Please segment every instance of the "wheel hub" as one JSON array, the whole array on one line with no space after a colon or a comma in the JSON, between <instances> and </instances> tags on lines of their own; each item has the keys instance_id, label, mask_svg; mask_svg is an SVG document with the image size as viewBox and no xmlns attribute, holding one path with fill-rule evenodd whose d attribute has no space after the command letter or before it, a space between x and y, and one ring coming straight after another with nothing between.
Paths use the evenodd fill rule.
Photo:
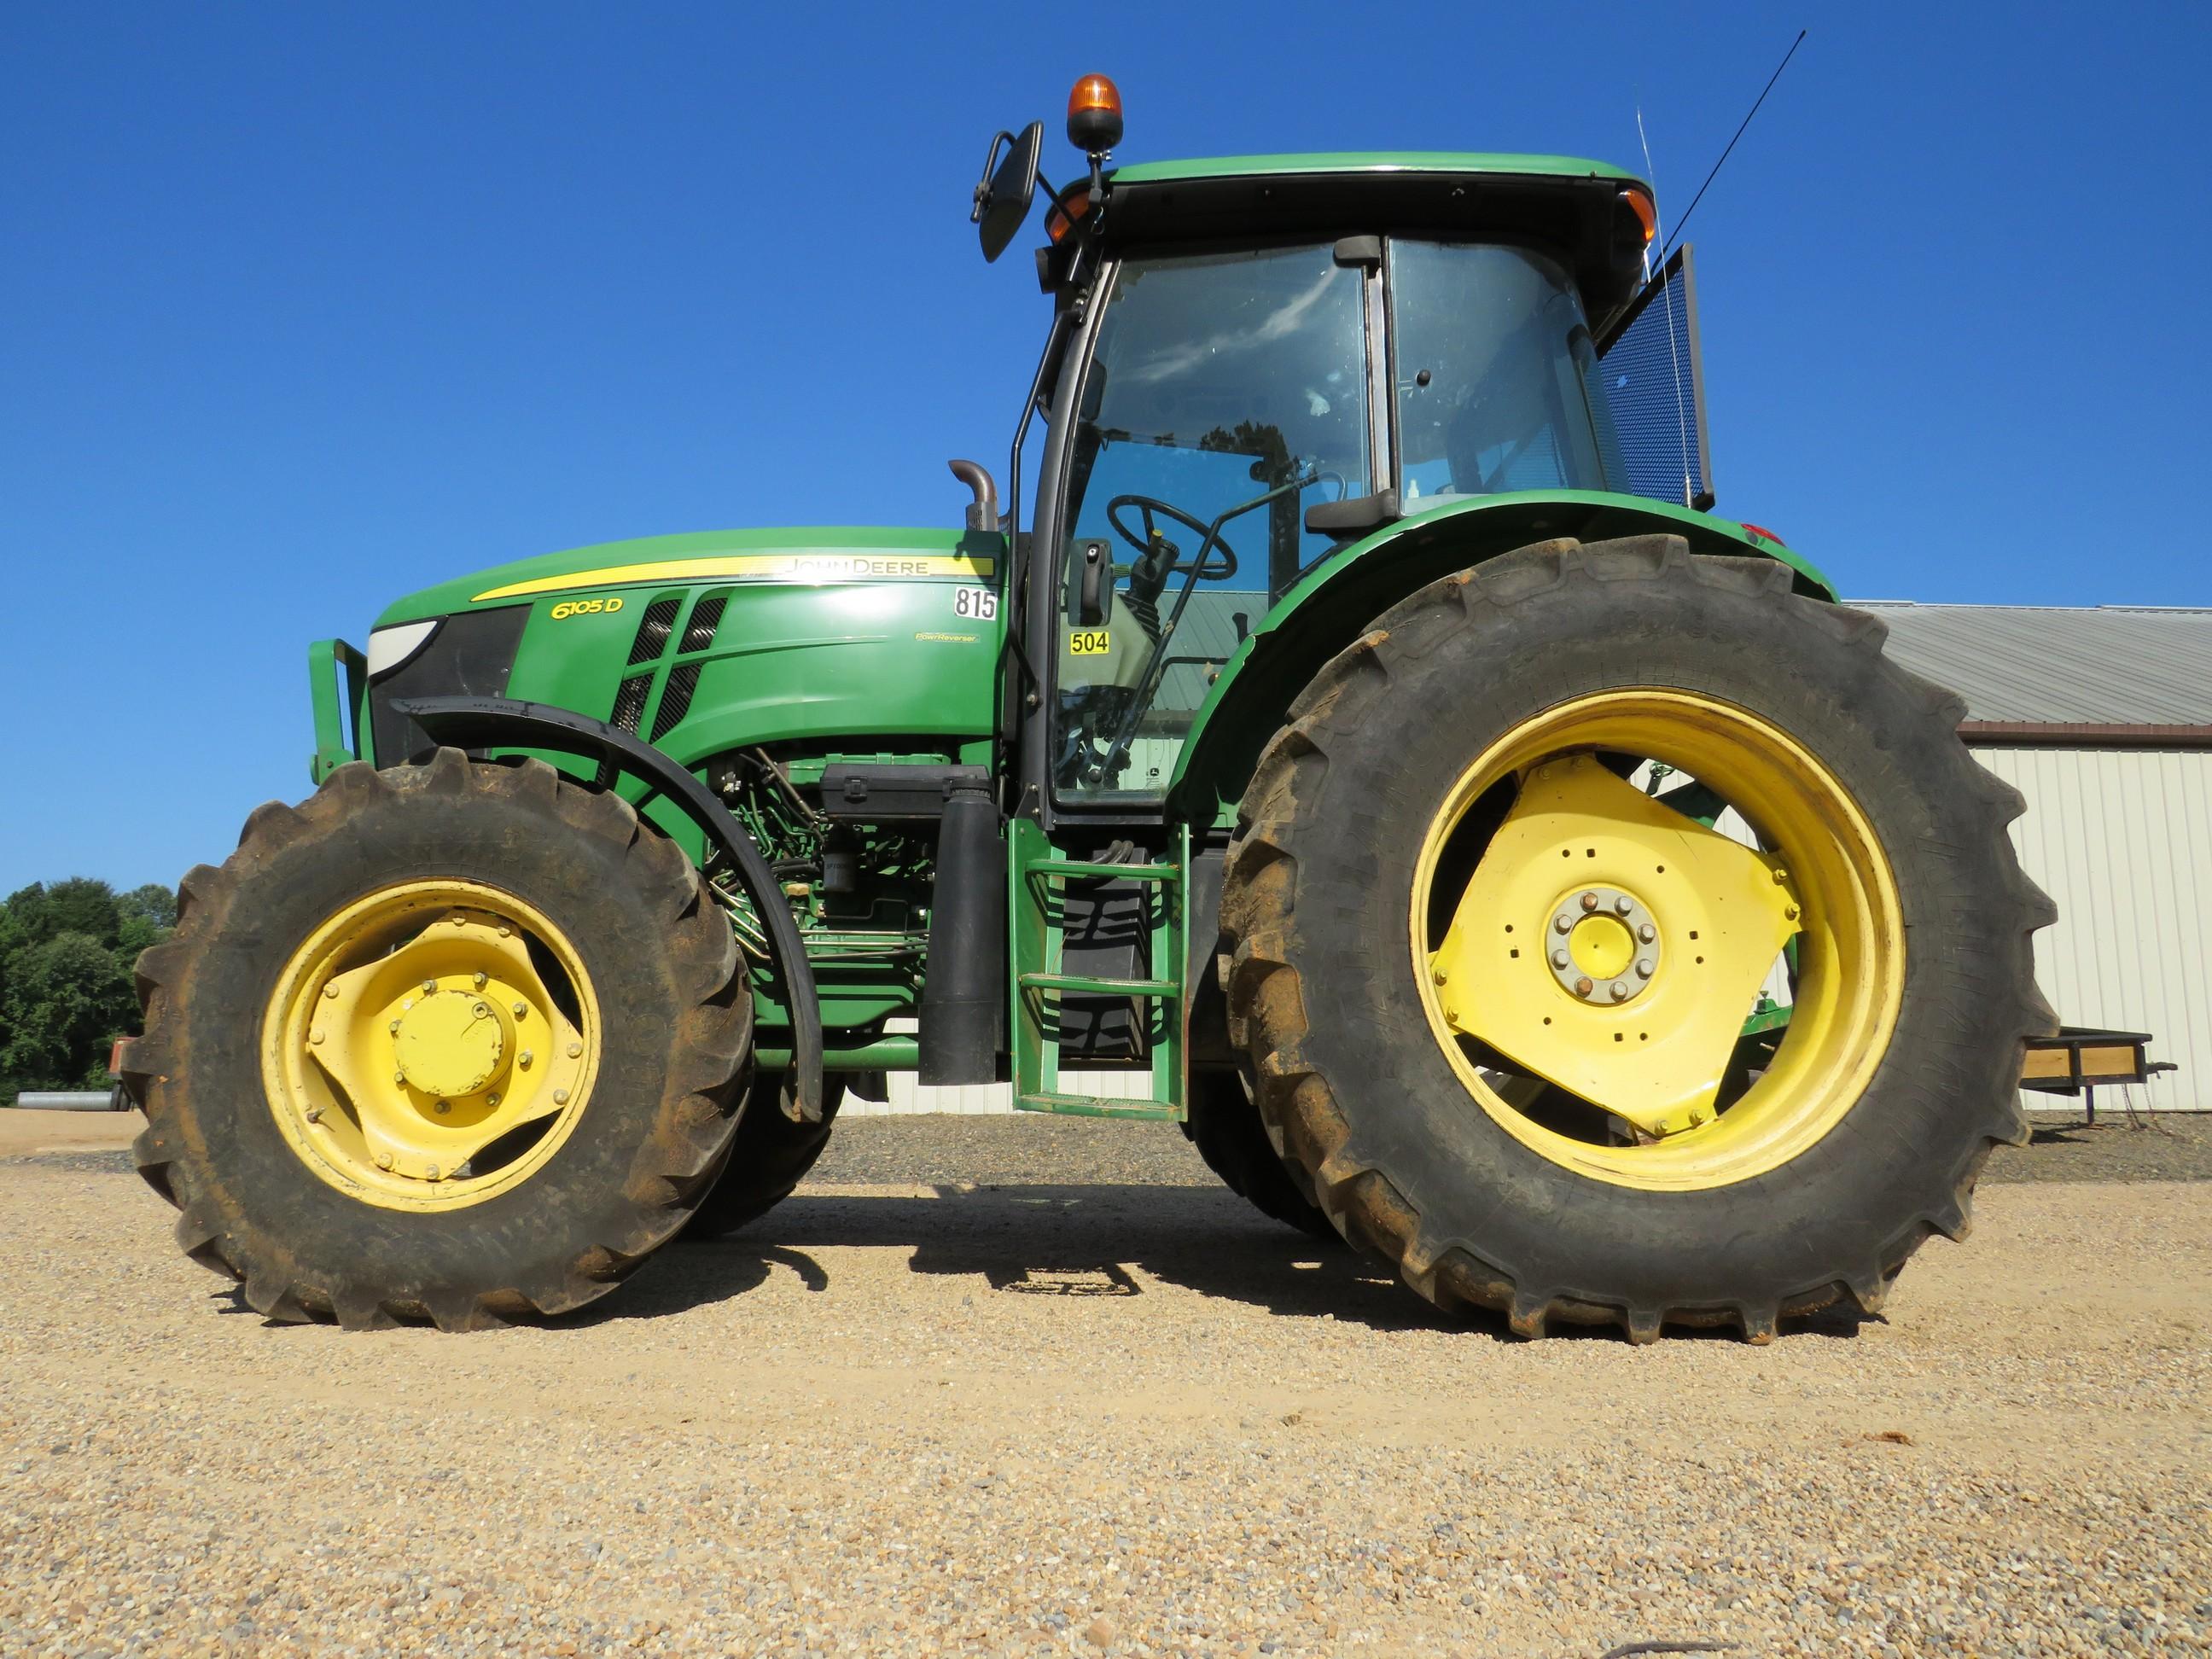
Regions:
<instances>
[{"instance_id":1,"label":"wheel hub","mask_svg":"<svg viewBox=\"0 0 2212 1659\"><path fill-rule=\"evenodd\" d=\"M451 988L424 995L399 1017L394 1044L397 1068L410 1086L443 1101L471 1095L489 1088L506 1070L507 1034L503 1021L480 996Z\"/></svg>"},{"instance_id":2,"label":"wheel hub","mask_svg":"<svg viewBox=\"0 0 2212 1659\"><path fill-rule=\"evenodd\" d=\"M423 880L371 895L331 917L295 955L270 1001L270 1099L280 1127L311 1167L353 1195L399 1208L471 1204L522 1178L558 1145L586 1099L598 1060L594 1006L580 964L549 921L520 902L461 880ZM566 979L574 1003L555 997L528 941L534 937ZM496 1142L502 1148L487 1170L478 1158Z\"/></svg>"},{"instance_id":3,"label":"wheel hub","mask_svg":"<svg viewBox=\"0 0 2212 1659\"><path fill-rule=\"evenodd\" d=\"M1662 959L1662 940L1655 915L1640 899L1619 888L1600 884L1569 892L1554 908L1549 924L1553 943L1546 957L1558 984L1580 1000L1619 1005L1632 1001L1653 982Z\"/></svg>"},{"instance_id":4,"label":"wheel hub","mask_svg":"<svg viewBox=\"0 0 2212 1659\"><path fill-rule=\"evenodd\" d=\"M1744 1013L1783 945L1801 927L1787 870L1777 860L1661 805L1584 752L1532 767L1463 892L1445 938L1429 960L1431 976L1446 1027L1485 1042L1522 1067L1600 1106L1648 1136L1672 1136L1710 1121ZM1562 874L1582 878L1562 890Z\"/></svg>"}]
</instances>

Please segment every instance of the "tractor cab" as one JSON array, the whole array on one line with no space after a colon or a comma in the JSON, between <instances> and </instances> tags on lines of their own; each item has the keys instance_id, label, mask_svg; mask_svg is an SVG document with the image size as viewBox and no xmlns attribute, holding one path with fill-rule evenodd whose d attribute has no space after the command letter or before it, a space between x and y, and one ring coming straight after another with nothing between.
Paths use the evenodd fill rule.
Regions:
<instances>
[{"instance_id":1,"label":"tractor cab","mask_svg":"<svg viewBox=\"0 0 2212 1659\"><path fill-rule=\"evenodd\" d=\"M1656 218L1648 186L1603 164L1544 156L1424 153L1243 157L1107 167L1120 133L1118 94L1097 76L1078 83L1069 125L1090 173L1051 198L1036 268L1056 311L1034 402L1047 421L1034 532L1018 583L1031 723L1024 781L1041 817L1158 816L1200 712L1228 668L1293 592L1358 544L1425 515L1529 492L1629 495L1650 478L1686 508L1710 506L1689 349L1628 367L1601 362L1642 306ZM1038 128L995 139L975 204L988 258L1007 245L1021 190L1036 183ZM1638 470L1623 448L1623 419L1636 435L1674 434L1674 452ZM1656 319L1694 342L1686 265Z\"/></svg>"}]
</instances>

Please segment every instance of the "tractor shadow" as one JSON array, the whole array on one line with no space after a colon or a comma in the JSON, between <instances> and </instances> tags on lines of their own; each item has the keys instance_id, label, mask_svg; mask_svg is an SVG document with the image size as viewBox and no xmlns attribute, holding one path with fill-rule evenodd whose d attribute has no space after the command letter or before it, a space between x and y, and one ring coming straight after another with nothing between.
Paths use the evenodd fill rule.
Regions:
<instances>
[{"instance_id":1,"label":"tractor shadow","mask_svg":"<svg viewBox=\"0 0 2212 1659\"><path fill-rule=\"evenodd\" d=\"M637 1279L583 1316L591 1320L662 1317L757 1290L778 1272L793 1273L810 1292L830 1286L821 1253L850 1247L905 1250L911 1273L972 1281L975 1294L1133 1298L1165 1285L1294 1319L1334 1321L1382 1332L1443 1331L1517 1344L1502 1315L1483 1310L1446 1315L1422 1302L1382 1263L1338 1242L1319 1240L1255 1214L1242 1200L1218 1188L1071 1184L934 1188L934 1195L804 1192L721 1242L672 1244ZM1832 1309L1783 1323L1783 1335L1850 1339L1867 1320L1854 1310ZM1616 1327L1555 1326L1552 1340L1626 1342ZM1734 1328L1699 1329L1668 1326L1669 1340L1739 1341Z\"/></svg>"},{"instance_id":2,"label":"tractor shadow","mask_svg":"<svg viewBox=\"0 0 2212 1659\"><path fill-rule=\"evenodd\" d=\"M1215 1188L1137 1185L938 1186L933 1196L801 1192L744 1230L720 1242L672 1244L618 1296L604 1304L606 1319L660 1316L755 1290L781 1264L814 1290L828 1285L817 1253L846 1248L903 1249L916 1275L972 1279L978 1292L1071 1297L1140 1297L1152 1282L1262 1308L1283 1317L1340 1320L1380 1330L1457 1329L1466 1324L1422 1304L1382 1265L1335 1242L1317 1240L1256 1215L1239 1198Z\"/></svg>"}]
</instances>

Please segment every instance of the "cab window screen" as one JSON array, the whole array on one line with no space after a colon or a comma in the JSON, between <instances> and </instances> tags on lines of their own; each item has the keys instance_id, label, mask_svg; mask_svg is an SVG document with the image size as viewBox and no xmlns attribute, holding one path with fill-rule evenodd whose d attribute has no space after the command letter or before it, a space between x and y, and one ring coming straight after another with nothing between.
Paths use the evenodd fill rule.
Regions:
<instances>
[{"instance_id":1,"label":"cab window screen","mask_svg":"<svg viewBox=\"0 0 2212 1659\"><path fill-rule=\"evenodd\" d=\"M1686 246L1677 251L1603 343L1595 377L1626 465L1630 492L1702 510L1712 505L1714 495L1705 416L1692 250Z\"/></svg>"}]
</instances>

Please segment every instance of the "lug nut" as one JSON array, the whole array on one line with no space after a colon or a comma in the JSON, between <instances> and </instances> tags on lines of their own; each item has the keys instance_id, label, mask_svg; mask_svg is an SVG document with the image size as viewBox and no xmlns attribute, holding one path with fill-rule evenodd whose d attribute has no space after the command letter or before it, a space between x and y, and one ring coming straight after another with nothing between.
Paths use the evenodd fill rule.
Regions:
<instances>
[{"instance_id":1,"label":"lug nut","mask_svg":"<svg viewBox=\"0 0 2212 1659\"><path fill-rule=\"evenodd\" d=\"M526 1004L522 1001L519 1000L512 1005L513 1013L519 1019L526 1016Z\"/></svg>"},{"instance_id":2,"label":"lug nut","mask_svg":"<svg viewBox=\"0 0 2212 1659\"><path fill-rule=\"evenodd\" d=\"M487 1006L483 1002L479 1001L472 1005L472 1012L477 1018L487 1017L489 1011Z\"/></svg>"},{"instance_id":3,"label":"lug nut","mask_svg":"<svg viewBox=\"0 0 2212 1659\"><path fill-rule=\"evenodd\" d=\"M1574 925L1573 917L1568 914L1563 913L1554 918L1554 927L1556 931L1563 934L1569 933Z\"/></svg>"},{"instance_id":4,"label":"lug nut","mask_svg":"<svg viewBox=\"0 0 2212 1659\"><path fill-rule=\"evenodd\" d=\"M1613 1000L1617 1002L1625 1000L1631 994L1631 988L1626 981L1615 981L1610 988L1610 994Z\"/></svg>"},{"instance_id":5,"label":"lug nut","mask_svg":"<svg viewBox=\"0 0 2212 1659\"><path fill-rule=\"evenodd\" d=\"M388 1029L389 1033L395 1036L398 1034L400 1028L400 1022L397 1019L393 1019L389 1023Z\"/></svg>"},{"instance_id":6,"label":"lug nut","mask_svg":"<svg viewBox=\"0 0 2212 1659\"><path fill-rule=\"evenodd\" d=\"M472 984L480 990L487 984L487 975L482 971L477 971L472 976Z\"/></svg>"},{"instance_id":7,"label":"lug nut","mask_svg":"<svg viewBox=\"0 0 2212 1659\"><path fill-rule=\"evenodd\" d=\"M1594 911L1597 908L1599 902L1596 893L1591 891L1585 891L1580 896L1579 903L1582 909L1585 912Z\"/></svg>"},{"instance_id":8,"label":"lug nut","mask_svg":"<svg viewBox=\"0 0 2212 1659\"><path fill-rule=\"evenodd\" d=\"M501 923L497 929L498 935L502 938L510 937L512 930L509 926Z\"/></svg>"},{"instance_id":9,"label":"lug nut","mask_svg":"<svg viewBox=\"0 0 2212 1659\"><path fill-rule=\"evenodd\" d=\"M323 993L324 996L328 999L336 999L339 994L339 988L333 982L325 986Z\"/></svg>"},{"instance_id":10,"label":"lug nut","mask_svg":"<svg viewBox=\"0 0 2212 1659\"><path fill-rule=\"evenodd\" d=\"M1642 942L1651 943L1656 938L1656 927L1648 921L1639 926L1637 935Z\"/></svg>"},{"instance_id":11,"label":"lug nut","mask_svg":"<svg viewBox=\"0 0 2212 1659\"><path fill-rule=\"evenodd\" d=\"M393 1156L388 1152L380 1151L375 1155L375 1163L380 1169L389 1170L393 1167Z\"/></svg>"},{"instance_id":12,"label":"lug nut","mask_svg":"<svg viewBox=\"0 0 2212 1659\"><path fill-rule=\"evenodd\" d=\"M501 1097L496 1093L491 1093L487 1097L487 1105L495 1108L500 1104Z\"/></svg>"},{"instance_id":13,"label":"lug nut","mask_svg":"<svg viewBox=\"0 0 2212 1659\"><path fill-rule=\"evenodd\" d=\"M428 1179L434 1182L442 1179L439 1164L433 1164L427 1166L425 1172Z\"/></svg>"},{"instance_id":14,"label":"lug nut","mask_svg":"<svg viewBox=\"0 0 2212 1659\"><path fill-rule=\"evenodd\" d=\"M1787 879L1787 873L1785 870L1777 867L1771 871L1772 880L1777 884L1784 884Z\"/></svg>"},{"instance_id":15,"label":"lug nut","mask_svg":"<svg viewBox=\"0 0 2212 1659\"><path fill-rule=\"evenodd\" d=\"M1574 988L1576 994L1580 997L1587 998L1592 994L1594 988L1592 981L1586 976L1577 979Z\"/></svg>"},{"instance_id":16,"label":"lug nut","mask_svg":"<svg viewBox=\"0 0 2212 1659\"><path fill-rule=\"evenodd\" d=\"M1652 960L1649 957L1639 959L1636 964L1636 971L1639 977L1648 979L1651 977L1655 970L1655 965Z\"/></svg>"},{"instance_id":17,"label":"lug nut","mask_svg":"<svg viewBox=\"0 0 2212 1659\"><path fill-rule=\"evenodd\" d=\"M532 1065L534 1058L533 1051L525 1050L520 1054L519 1062L520 1066L526 1068Z\"/></svg>"},{"instance_id":18,"label":"lug nut","mask_svg":"<svg viewBox=\"0 0 2212 1659\"><path fill-rule=\"evenodd\" d=\"M567 1053L569 1057L574 1058L579 1057L582 1051L582 1044L579 1042L573 1041L567 1045Z\"/></svg>"},{"instance_id":19,"label":"lug nut","mask_svg":"<svg viewBox=\"0 0 2212 1659\"><path fill-rule=\"evenodd\" d=\"M1634 901L1626 895L1621 895L1616 897L1613 907L1617 915L1626 916L1632 913L1634 907Z\"/></svg>"},{"instance_id":20,"label":"lug nut","mask_svg":"<svg viewBox=\"0 0 2212 1659\"><path fill-rule=\"evenodd\" d=\"M553 1098L556 1104L565 1104L569 1097L569 1091L565 1089L557 1089L554 1091Z\"/></svg>"},{"instance_id":21,"label":"lug nut","mask_svg":"<svg viewBox=\"0 0 2212 1659\"><path fill-rule=\"evenodd\" d=\"M1448 982L1448 972L1440 967L1432 969L1432 981L1440 986Z\"/></svg>"},{"instance_id":22,"label":"lug nut","mask_svg":"<svg viewBox=\"0 0 2212 1659\"><path fill-rule=\"evenodd\" d=\"M436 1103L434 1109L435 1112L440 1115L446 1115L450 1112L451 1107L449 1102L441 1099Z\"/></svg>"},{"instance_id":23,"label":"lug nut","mask_svg":"<svg viewBox=\"0 0 2212 1659\"><path fill-rule=\"evenodd\" d=\"M1553 966L1557 969L1564 970L1570 965L1571 959L1569 952L1564 948L1553 951L1551 959Z\"/></svg>"},{"instance_id":24,"label":"lug nut","mask_svg":"<svg viewBox=\"0 0 2212 1659\"><path fill-rule=\"evenodd\" d=\"M319 1123L323 1116L323 1109L318 1106L311 1106L307 1109L305 1115L310 1123Z\"/></svg>"},{"instance_id":25,"label":"lug nut","mask_svg":"<svg viewBox=\"0 0 2212 1659\"><path fill-rule=\"evenodd\" d=\"M319 1029L310 1031L309 1039L310 1044L320 1044L324 1040L324 1034Z\"/></svg>"},{"instance_id":26,"label":"lug nut","mask_svg":"<svg viewBox=\"0 0 2212 1659\"><path fill-rule=\"evenodd\" d=\"M404 1071L395 1073L395 1084L404 1086L407 1081L406 1075Z\"/></svg>"},{"instance_id":27,"label":"lug nut","mask_svg":"<svg viewBox=\"0 0 2212 1659\"><path fill-rule=\"evenodd\" d=\"M1796 920L1800 915L1800 907L1795 904L1790 904L1785 908L1785 918L1790 920Z\"/></svg>"}]
</instances>

